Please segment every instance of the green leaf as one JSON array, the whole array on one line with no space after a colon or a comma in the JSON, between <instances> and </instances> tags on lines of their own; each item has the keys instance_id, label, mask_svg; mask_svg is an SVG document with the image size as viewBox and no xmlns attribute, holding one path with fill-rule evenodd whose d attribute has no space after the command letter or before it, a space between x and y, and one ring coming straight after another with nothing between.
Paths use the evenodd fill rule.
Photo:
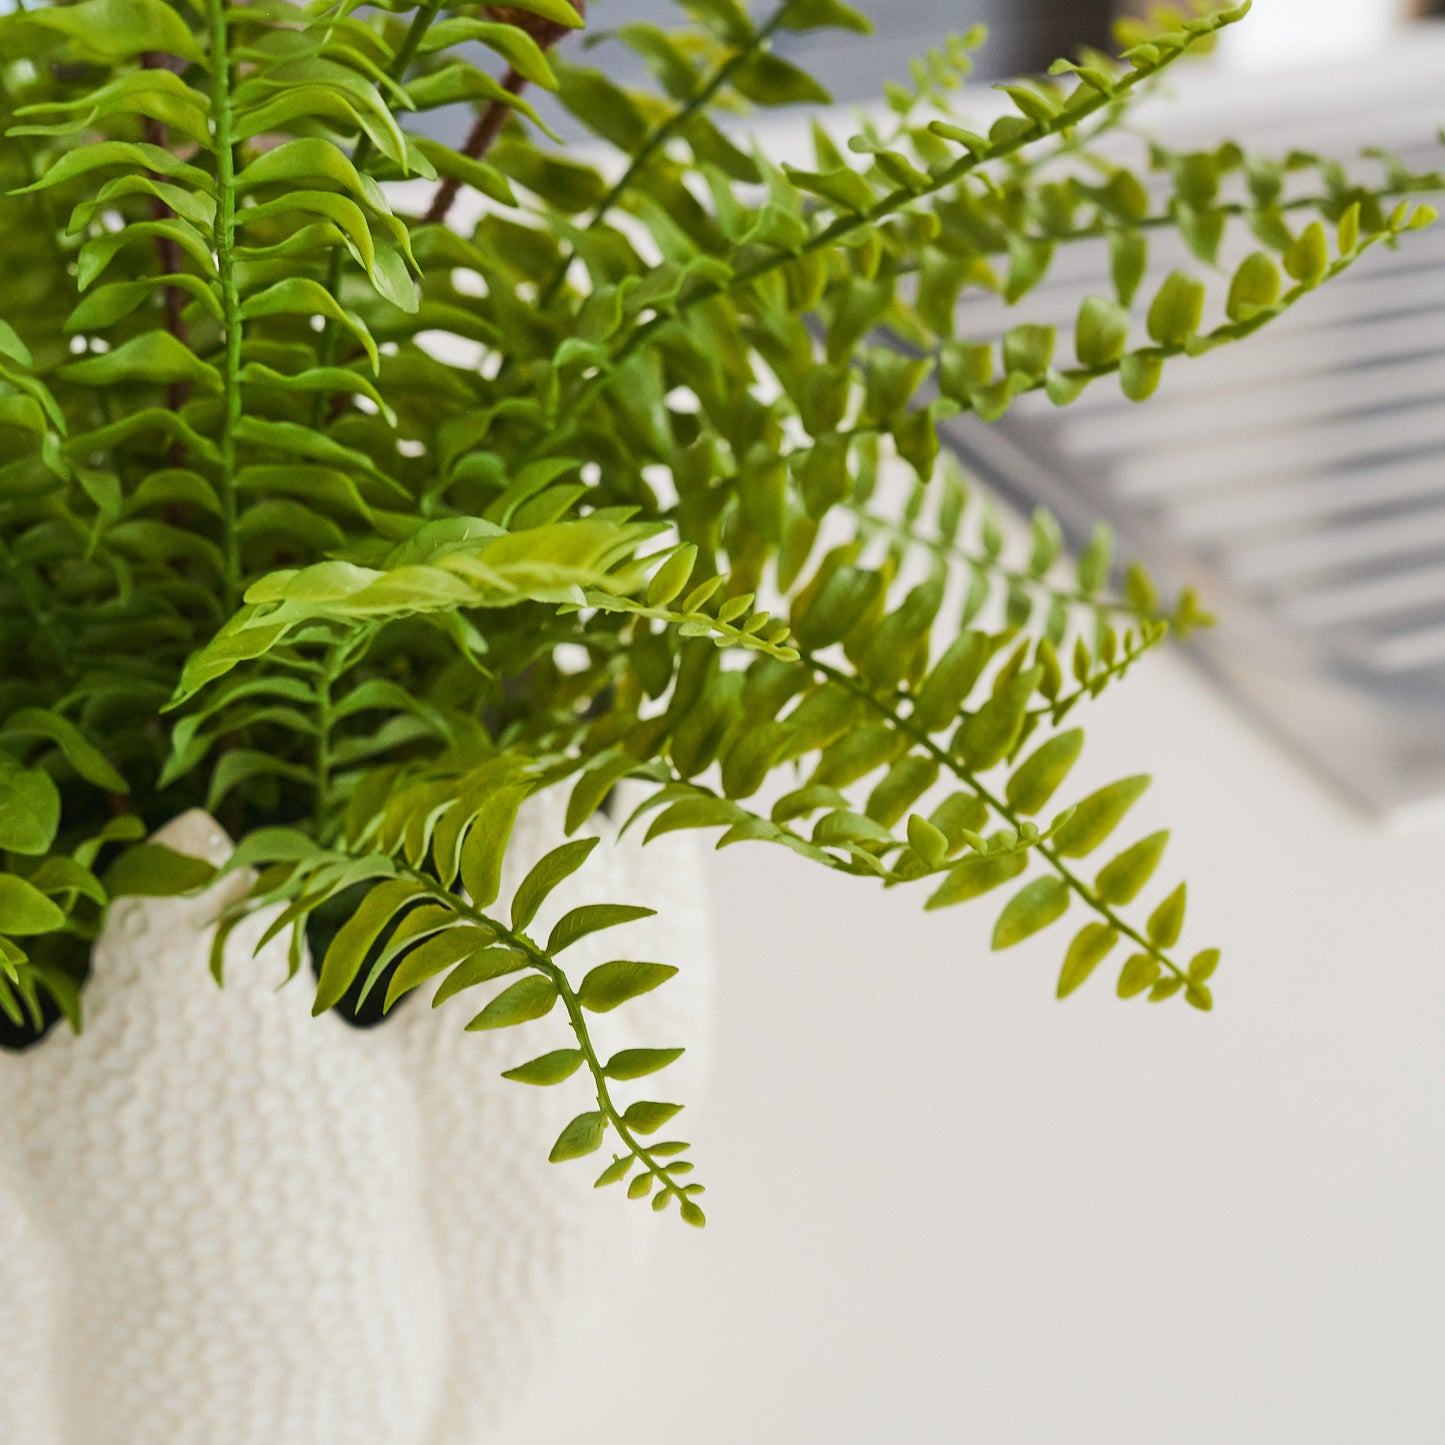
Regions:
<instances>
[{"instance_id":1,"label":"green leaf","mask_svg":"<svg viewBox=\"0 0 1445 1445\"><path fill-rule=\"evenodd\" d=\"M799 103L829 104L832 98L829 92L804 71L770 52L759 51L750 55L731 72L731 83L742 95L760 105L775 106Z\"/></svg>"},{"instance_id":2,"label":"green leaf","mask_svg":"<svg viewBox=\"0 0 1445 1445\"><path fill-rule=\"evenodd\" d=\"M601 840L594 837L568 842L549 852L531 869L517 890L511 905L511 924L514 931L524 930L535 916L538 909L555 887L581 867Z\"/></svg>"},{"instance_id":3,"label":"green leaf","mask_svg":"<svg viewBox=\"0 0 1445 1445\"><path fill-rule=\"evenodd\" d=\"M184 184L194 185L206 192L213 186L213 181L204 171L184 163L173 153L163 147L143 143L114 141L97 141L62 152L41 179L11 194L25 194L66 182L93 169L115 166L144 170L171 177ZM75 15L80 7L46 10L47 15Z\"/></svg>"},{"instance_id":4,"label":"green leaf","mask_svg":"<svg viewBox=\"0 0 1445 1445\"><path fill-rule=\"evenodd\" d=\"M347 368L334 366L318 366L293 374L279 372L259 362L248 362L240 369L239 380L248 392L260 391L320 393L328 397L340 394L365 396L374 403L379 413L391 427L396 425L397 415L374 385L362 375ZM258 535L265 531L252 519L258 510L277 503L262 500L249 508L240 525L256 526ZM340 541L318 545L312 537L298 538L322 551L334 550L341 545ZM289 507L299 504L285 503Z\"/></svg>"},{"instance_id":5,"label":"green leaf","mask_svg":"<svg viewBox=\"0 0 1445 1445\"><path fill-rule=\"evenodd\" d=\"M920 689L913 710L913 720L929 732L935 732L952 724L987 663L992 651L988 635L978 631L968 631L955 639L948 647Z\"/></svg>"},{"instance_id":6,"label":"green leaf","mask_svg":"<svg viewBox=\"0 0 1445 1445\"><path fill-rule=\"evenodd\" d=\"M495 165L466 156L450 147L428 137L417 135L413 140L426 159L430 161L440 176L456 180L471 187L483 195L509 206L519 205L518 200L506 176Z\"/></svg>"},{"instance_id":7,"label":"green leaf","mask_svg":"<svg viewBox=\"0 0 1445 1445\"><path fill-rule=\"evenodd\" d=\"M1273 259L1264 251L1254 251L1242 261L1232 279L1226 304L1226 312L1231 321L1240 322L1249 320L1260 312L1273 306L1278 299L1281 287L1280 273Z\"/></svg>"},{"instance_id":8,"label":"green leaf","mask_svg":"<svg viewBox=\"0 0 1445 1445\"><path fill-rule=\"evenodd\" d=\"M8 322L0 321L0 354L17 362L28 370L34 367L34 358L27 346Z\"/></svg>"},{"instance_id":9,"label":"green leaf","mask_svg":"<svg viewBox=\"0 0 1445 1445\"><path fill-rule=\"evenodd\" d=\"M1112 277L1119 303L1126 308L1130 305L1144 276L1147 265L1147 242L1141 233L1129 230L1110 229L1108 239Z\"/></svg>"},{"instance_id":10,"label":"green leaf","mask_svg":"<svg viewBox=\"0 0 1445 1445\"><path fill-rule=\"evenodd\" d=\"M1148 882L1162 857L1170 835L1167 829L1150 835L1136 843L1105 865L1098 875L1095 884L1095 890L1104 901L1116 904L1129 904Z\"/></svg>"},{"instance_id":11,"label":"green leaf","mask_svg":"<svg viewBox=\"0 0 1445 1445\"><path fill-rule=\"evenodd\" d=\"M634 1048L618 1051L607 1063L603 1071L607 1077L615 1080L626 1081L646 1076L666 1068L686 1051L682 1048L653 1049L649 1048Z\"/></svg>"},{"instance_id":12,"label":"green leaf","mask_svg":"<svg viewBox=\"0 0 1445 1445\"><path fill-rule=\"evenodd\" d=\"M168 897L192 892L207 885L216 874L215 866L204 860L180 853L162 844L146 842L134 845L120 855L103 877L104 888L112 898L127 896Z\"/></svg>"},{"instance_id":13,"label":"green leaf","mask_svg":"<svg viewBox=\"0 0 1445 1445\"><path fill-rule=\"evenodd\" d=\"M283 132L299 119L311 125L321 119L337 123L333 128L349 131L361 129L379 152L405 171L411 168L405 139L392 113L374 90L358 77L353 77L354 84L334 83L334 76L332 84L304 83L290 85L261 102L237 107L235 134L238 140Z\"/></svg>"},{"instance_id":14,"label":"green leaf","mask_svg":"<svg viewBox=\"0 0 1445 1445\"><path fill-rule=\"evenodd\" d=\"M1014 327L1004 334L1002 346L1004 363L1007 373L1020 372L1031 378L1041 377L1050 365L1056 342L1055 328L1031 323L1025 323Z\"/></svg>"},{"instance_id":15,"label":"green leaf","mask_svg":"<svg viewBox=\"0 0 1445 1445\"><path fill-rule=\"evenodd\" d=\"M528 966L527 956L507 946L500 945L481 949L464 958L439 986L433 999L433 1008L439 1007L452 997L472 987L518 971Z\"/></svg>"},{"instance_id":16,"label":"green leaf","mask_svg":"<svg viewBox=\"0 0 1445 1445\"><path fill-rule=\"evenodd\" d=\"M26 707L12 713L4 722L4 731L9 734L46 738L55 744L78 775L99 787L122 794L130 792L125 780L101 753L81 733L76 727L60 714L38 708Z\"/></svg>"},{"instance_id":17,"label":"green leaf","mask_svg":"<svg viewBox=\"0 0 1445 1445\"><path fill-rule=\"evenodd\" d=\"M1118 996L1125 999L1131 998L1151 988L1159 981L1162 972L1160 963L1148 953L1136 953L1129 958L1122 969L1117 988Z\"/></svg>"},{"instance_id":18,"label":"green leaf","mask_svg":"<svg viewBox=\"0 0 1445 1445\"><path fill-rule=\"evenodd\" d=\"M865 35L873 33L873 24L865 15L838 0L789 0L782 10L781 25L784 30L803 31L817 29L837 29Z\"/></svg>"},{"instance_id":19,"label":"green leaf","mask_svg":"<svg viewBox=\"0 0 1445 1445\"><path fill-rule=\"evenodd\" d=\"M635 1160L635 1156L629 1155L615 1159L595 1182L594 1187L600 1188L619 1182L625 1177Z\"/></svg>"},{"instance_id":20,"label":"green leaf","mask_svg":"<svg viewBox=\"0 0 1445 1445\"><path fill-rule=\"evenodd\" d=\"M221 375L212 367L203 362L183 343L166 331L146 331L101 355L94 355L59 367L59 374L70 381L85 385L106 387L135 382L158 384L187 382L206 392L218 393L222 388Z\"/></svg>"},{"instance_id":21,"label":"green leaf","mask_svg":"<svg viewBox=\"0 0 1445 1445\"><path fill-rule=\"evenodd\" d=\"M524 10L570 28L581 29L584 25L584 21L580 13L566 0L508 0L512 8Z\"/></svg>"},{"instance_id":22,"label":"green leaf","mask_svg":"<svg viewBox=\"0 0 1445 1445\"><path fill-rule=\"evenodd\" d=\"M380 211L388 210L374 183L362 177L345 153L330 140L309 136L288 140L254 157L241 171L235 180L238 191L269 185L292 187L297 182L308 179L322 179L336 184L358 201Z\"/></svg>"},{"instance_id":23,"label":"green leaf","mask_svg":"<svg viewBox=\"0 0 1445 1445\"><path fill-rule=\"evenodd\" d=\"M638 1101L629 1106L622 1117L629 1129L642 1134L650 1134L655 1132L682 1111L683 1106L667 1102Z\"/></svg>"},{"instance_id":24,"label":"green leaf","mask_svg":"<svg viewBox=\"0 0 1445 1445\"><path fill-rule=\"evenodd\" d=\"M1328 243L1322 222L1316 220L1310 224L1284 252L1282 259L1286 272L1306 286L1314 286L1322 280L1329 265Z\"/></svg>"},{"instance_id":25,"label":"green leaf","mask_svg":"<svg viewBox=\"0 0 1445 1445\"><path fill-rule=\"evenodd\" d=\"M565 914L552 929L546 948L547 954L554 955L591 933L654 915L656 910L640 906L612 904L592 904L579 907Z\"/></svg>"},{"instance_id":26,"label":"green leaf","mask_svg":"<svg viewBox=\"0 0 1445 1445\"><path fill-rule=\"evenodd\" d=\"M108 59L123 59L152 50L199 62L206 58L191 29L172 5L157 0L85 0L81 4L65 7L42 7L26 12L27 20L59 32L71 39L81 50Z\"/></svg>"},{"instance_id":27,"label":"green leaf","mask_svg":"<svg viewBox=\"0 0 1445 1445\"><path fill-rule=\"evenodd\" d=\"M550 979L539 975L529 975L510 986L488 1004L467 1026L467 1031L482 1031L514 1026L540 1018L550 1012L558 997L557 987Z\"/></svg>"},{"instance_id":28,"label":"green leaf","mask_svg":"<svg viewBox=\"0 0 1445 1445\"><path fill-rule=\"evenodd\" d=\"M1011 306L1042 282L1051 262L1054 248L1052 243L1026 238L1010 230L1005 238L1010 261L1009 269L1003 292L1004 300Z\"/></svg>"},{"instance_id":29,"label":"green leaf","mask_svg":"<svg viewBox=\"0 0 1445 1445\"><path fill-rule=\"evenodd\" d=\"M312 189L295 189L256 205L242 208L237 215L237 228L250 228L273 222L277 217L296 211L321 216L334 223L350 242L360 263L367 272L374 285L379 284L376 269L377 247L364 213L356 202L338 193Z\"/></svg>"},{"instance_id":30,"label":"green leaf","mask_svg":"<svg viewBox=\"0 0 1445 1445\"><path fill-rule=\"evenodd\" d=\"M1129 328L1129 313L1123 305L1100 296L1090 295L1084 299L1077 317L1075 336L1075 351L1081 366L1101 367L1113 364L1124 354Z\"/></svg>"},{"instance_id":31,"label":"green leaf","mask_svg":"<svg viewBox=\"0 0 1445 1445\"><path fill-rule=\"evenodd\" d=\"M513 1081L539 1086L551 1086L566 1081L585 1061L583 1053L577 1049L560 1049L546 1054L517 1067L503 1072L502 1077Z\"/></svg>"},{"instance_id":32,"label":"green leaf","mask_svg":"<svg viewBox=\"0 0 1445 1445\"><path fill-rule=\"evenodd\" d=\"M138 195L152 196L204 234L212 230L216 213L216 203L210 196L148 176L131 174L118 176L105 183L93 197L81 202L72 209L68 230L73 234L85 230L96 213L113 208L115 202L124 197ZM196 287L191 293L200 299L210 294ZM150 279L147 284L154 288L156 280ZM150 72L154 74L165 74L169 72Z\"/></svg>"},{"instance_id":33,"label":"green leaf","mask_svg":"<svg viewBox=\"0 0 1445 1445\"><path fill-rule=\"evenodd\" d=\"M1009 901L997 922L992 939L992 948L997 951L1013 946L1053 923L1067 910L1069 899L1068 886L1059 878L1045 877L1029 883Z\"/></svg>"},{"instance_id":34,"label":"green leaf","mask_svg":"<svg viewBox=\"0 0 1445 1445\"><path fill-rule=\"evenodd\" d=\"M706 1226L706 1216L703 1210L691 1199L682 1199L680 1206L680 1214L683 1221L693 1227L701 1228Z\"/></svg>"},{"instance_id":35,"label":"green leaf","mask_svg":"<svg viewBox=\"0 0 1445 1445\"><path fill-rule=\"evenodd\" d=\"M409 879L390 879L377 884L369 890L354 913L338 931L329 946L321 967L316 998L313 1004L313 1016L318 1016L338 1004L357 977L367 954L381 933L405 905L423 892L421 885Z\"/></svg>"},{"instance_id":36,"label":"green leaf","mask_svg":"<svg viewBox=\"0 0 1445 1445\"><path fill-rule=\"evenodd\" d=\"M654 1179L650 1172L645 1172L634 1177L627 1191L627 1196L631 1201L647 1197L653 1187Z\"/></svg>"},{"instance_id":37,"label":"green leaf","mask_svg":"<svg viewBox=\"0 0 1445 1445\"><path fill-rule=\"evenodd\" d=\"M14 874L0 872L0 935L19 936L47 933L62 927L65 921L65 915L60 908L28 881Z\"/></svg>"},{"instance_id":38,"label":"green leaf","mask_svg":"<svg viewBox=\"0 0 1445 1445\"><path fill-rule=\"evenodd\" d=\"M0 753L0 849L27 855L43 855L49 850L59 826L61 808L59 792L50 776L42 769L26 768L7 754Z\"/></svg>"},{"instance_id":39,"label":"green leaf","mask_svg":"<svg viewBox=\"0 0 1445 1445\"><path fill-rule=\"evenodd\" d=\"M957 904L981 895L1019 876L1027 868L1027 858L1023 851L987 858L972 854L966 857L950 871L941 887L930 897L925 907L930 910Z\"/></svg>"},{"instance_id":40,"label":"green leaf","mask_svg":"<svg viewBox=\"0 0 1445 1445\"><path fill-rule=\"evenodd\" d=\"M599 1112L588 1112L575 1117L566 1127L555 1143L549 1155L549 1162L558 1163L584 1156L597 1150L602 1143L607 1123L605 1115Z\"/></svg>"},{"instance_id":41,"label":"green leaf","mask_svg":"<svg viewBox=\"0 0 1445 1445\"><path fill-rule=\"evenodd\" d=\"M479 909L488 907L496 898L500 885L502 861L520 806L530 792L529 784L505 784L490 792L485 803L463 841L460 857L460 869L462 881L474 905Z\"/></svg>"},{"instance_id":42,"label":"green leaf","mask_svg":"<svg viewBox=\"0 0 1445 1445\"><path fill-rule=\"evenodd\" d=\"M464 62L456 62L420 75L408 82L406 93L411 104L416 110L427 110L459 103L497 103L525 116L554 140L561 140L542 120L533 106L485 71Z\"/></svg>"},{"instance_id":43,"label":"green leaf","mask_svg":"<svg viewBox=\"0 0 1445 1445\"><path fill-rule=\"evenodd\" d=\"M1180 346L1197 333L1202 320L1205 292L1203 284L1187 274L1176 270L1166 277L1149 308L1147 319L1147 330L1151 339L1163 346Z\"/></svg>"},{"instance_id":44,"label":"green leaf","mask_svg":"<svg viewBox=\"0 0 1445 1445\"><path fill-rule=\"evenodd\" d=\"M1127 353L1122 359L1119 370L1121 389L1125 397L1132 401L1141 402L1148 399L1157 388L1163 372L1163 356L1151 350Z\"/></svg>"},{"instance_id":45,"label":"green leaf","mask_svg":"<svg viewBox=\"0 0 1445 1445\"><path fill-rule=\"evenodd\" d=\"M1065 959L1057 986L1057 997L1063 999L1082 985L1117 943L1119 935L1116 930L1106 924L1096 922L1085 925L1072 942Z\"/></svg>"},{"instance_id":46,"label":"green leaf","mask_svg":"<svg viewBox=\"0 0 1445 1445\"><path fill-rule=\"evenodd\" d=\"M870 209L876 199L874 190L865 177L845 165L824 172L811 172L785 166L785 173L795 186L851 213L860 214Z\"/></svg>"},{"instance_id":47,"label":"green leaf","mask_svg":"<svg viewBox=\"0 0 1445 1445\"><path fill-rule=\"evenodd\" d=\"M514 24L501 24L458 15L436 23L429 29L421 47L421 53L430 53L470 41L480 42L503 57L512 69L529 82L551 91L558 89L558 83L542 49L527 32Z\"/></svg>"},{"instance_id":48,"label":"green leaf","mask_svg":"<svg viewBox=\"0 0 1445 1445\"><path fill-rule=\"evenodd\" d=\"M407 951L401 959L388 986L384 1008L388 1012L403 995L464 960L481 954L493 937L490 931L467 926L447 928ZM454 992L459 991L462 984L470 985L500 975L493 971L484 971L484 976L462 978ZM524 964L520 955L509 954L513 969ZM437 1003L444 1001L439 995Z\"/></svg>"},{"instance_id":49,"label":"green leaf","mask_svg":"<svg viewBox=\"0 0 1445 1445\"><path fill-rule=\"evenodd\" d=\"M1170 948L1178 941L1185 915L1187 886L1181 883L1154 911L1148 920L1147 931L1150 941L1160 948Z\"/></svg>"},{"instance_id":50,"label":"green leaf","mask_svg":"<svg viewBox=\"0 0 1445 1445\"><path fill-rule=\"evenodd\" d=\"M647 588L646 600L648 608L664 608L683 592L694 569L698 551L696 545L689 543L681 546L671 554L654 575Z\"/></svg>"},{"instance_id":51,"label":"green leaf","mask_svg":"<svg viewBox=\"0 0 1445 1445\"><path fill-rule=\"evenodd\" d=\"M1032 668L1013 677L990 698L964 725L962 739L963 754L969 766L978 772L987 769L1006 758L1021 734L1028 702L1043 676L1042 669Z\"/></svg>"},{"instance_id":52,"label":"green leaf","mask_svg":"<svg viewBox=\"0 0 1445 1445\"><path fill-rule=\"evenodd\" d=\"M1213 976L1220 959L1220 951L1214 947L1202 951L1194 956L1188 968L1188 976L1191 982L1202 985Z\"/></svg>"},{"instance_id":53,"label":"green leaf","mask_svg":"<svg viewBox=\"0 0 1445 1445\"><path fill-rule=\"evenodd\" d=\"M742 0L683 0L689 13L702 22L721 39L731 46L746 46L752 41L754 33L746 5Z\"/></svg>"},{"instance_id":54,"label":"green leaf","mask_svg":"<svg viewBox=\"0 0 1445 1445\"><path fill-rule=\"evenodd\" d=\"M167 276L147 276L142 280L118 280L96 288L82 298L77 307L65 319L65 331L102 331L125 319L143 302L152 300L158 285L170 286L194 296L218 322L221 318L221 307L210 287L198 276L187 276L180 272Z\"/></svg>"},{"instance_id":55,"label":"green leaf","mask_svg":"<svg viewBox=\"0 0 1445 1445\"><path fill-rule=\"evenodd\" d=\"M942 831L915 812L908 817L907 834L910 847L919 855L930 868L936 868L942 864L949 850L947 838Z\"/></svg>"},{"instance_id":56,"label":"green leaf","mask_svg":"<svg viewBox=\"0 0 1445 1445\"><path fill-rule=\"evenodd\" d=\"M132 222L119 231L101 233L86 241L77 256L76 285L82 292L94 283L124 248L150 241L174 242L193 260L205 275L214 275L215 267L208 243L190 224L177 219L143 222ZM97 150L105 143L96 143Z\"/></svg>"},{"instance_id":57,"label":"green leaf","mask_svg":"<svg viewBox=\"0 0 1445 1445\"><path fill-rule=\"evenodd\" d=\"M1147 788L1151 779L1146 775L1139 775L1114 782L1092 793L1078 804L1072 816L1055 835L1053 846L1062 857L1081 857L1092 851L1105 840Z\"/></svg>"},{"instance_id":58,"label":"green leaf","mask_svg":"<svg viewBox=\"0 0 1445 1445\"><path fill-rule=\"evenodd\" d=\"M1013 773L1006 786L1005 797L1010 806L1018 813L1031 816L1043 809L1071 770L1081 751L1084 736L1081 729L1073 729L1057 735L1042 745Z\"/></svg>"},{"instance_id":59,"label":"green leaf","mask_svg":"<svg viewBox=\"0 0 1445 1445\"><path fill-rule=\"evenodd\" d=\"M677 974L677 968L664 964L618 960L597 966L585 976L577 991L577 997L584 1007L594 1012L607 1012L630 1000L656 988Z\"/></svg>"},{"instance_id":60,"label":"green leaf","mask_svg":"<svg viewBox=\"0 0 1445 1445\"><path fill-rule=\"evenodd\" d=\"M1077 569L1079 589L1087 596L1091 596L1107 585L1111 577L1112 533L1107 524L1101 523L1096 527L1089 543L1079 559Z\"/></svg>"}]
</instances>

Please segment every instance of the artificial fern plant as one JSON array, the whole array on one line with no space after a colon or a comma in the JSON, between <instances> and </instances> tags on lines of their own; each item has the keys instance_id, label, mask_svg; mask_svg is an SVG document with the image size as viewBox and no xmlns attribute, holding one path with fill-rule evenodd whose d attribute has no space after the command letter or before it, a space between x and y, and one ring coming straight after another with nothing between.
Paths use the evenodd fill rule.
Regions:
<instances>
[{"instance_id":1,"label":"artificial fern plant","mask_svg":"<svg viewBox=\"0 0 1445 1445\"><path fill-rule=\"evenodd\" d=\"M586 863L596 838L565 843L499 901L500 864L519 805L538 790L567 788L574 832L629 778L647 789L634 826L780 844L816 864L917 893L933 909L1005 889L993 943L1002 949L1071 914L1058 994L1071 992L1117 949L1119 994L1209 1006L1214 949L1180 950L1184 885L1141 904L1167 838L1157 832L1096 863L1148 780L1131 776L1064 806L1060 794L1083 741L1072 715L1167 634L1206 621L1190 595L1167 607L1138 567L1117 595L1106 532L1071 566L1046 515L1015 560L999 523L940 455L937 422L966 408L989 420L1033 389L1064 406L1094 382L1146 398L1166 364L1248 336L1363 256L1429 217L1401 197L1429 181L1393 170L1374 188L1315 156L1145 150L1167 197L1095 148L1156 76L1246 8L1168 23L1114 61L1092 52L1006 91L1014 109L981 135L955 122L972 36L931 53L844 146L817 127L812 169L776 165L721 119L743 107L826 101L823 88L772 50L780 32L869 24L839 0L785 0L758 18L739 0L680 0L685 29L622 23L611 37L642 55L657 89L622 90L567 40L584 18L567 0L495 6L337 0L81 0L0 19L0 235L0 849L0 1004L17 1038L82 1014L88 949L114 897L200 888L211 870L142 840L169 817L200 805L226 824L256 882L222 917L215 956L240 915L269 906L300 970L307 931L321 953L316 1011L393 1004L446 971L444 994L485 986L473 1028L511 1026L564 1007L577 1046L523 1063L511 1077L593 1096L552 1146L554 1160L611 1149L602 1178L703 1223L684 1143L649 1143L675 1105L616 1102L611 1087L669 1064L677 1047L600 1056L587 1017L667 981L673 966L622 960L572 978L567 946L646 912L627 901L572 910L545 939L528 931L545 896ZM1026 321L1000 338L954 335L955 301L970 286L1022 303L1061 247L1103 236L1113 263L1067 339ZM1213 292L1183 271L1139 295L1151 232L1177 228L1208 272L1227 229L1249 228L1260 246ZM527 103L527 86L545 88L614 155L568 154ZM411 115L461 100L476 108L475 129L460 150L415 133ZM446 222L460 188L481 193L481 220L458 230ZM889 473L910 478L901 504L889 502Z\"/></svg>"}]
</instances>

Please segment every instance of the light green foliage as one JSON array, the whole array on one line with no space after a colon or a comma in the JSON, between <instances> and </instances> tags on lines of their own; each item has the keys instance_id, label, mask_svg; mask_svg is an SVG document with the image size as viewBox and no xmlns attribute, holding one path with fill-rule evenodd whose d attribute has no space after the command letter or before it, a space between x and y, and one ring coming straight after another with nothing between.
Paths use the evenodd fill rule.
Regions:
<instances>
[{"instance_id":1,"label":"light green foliage","mask_svg":"<svg viewBox=\"0 0 1445 1445\"><path fill-rule=\"evenodd\" d=\"M254 886L223 911L211 968L239 918L270 904L299 971L304 930L327 924L315 1008L469 994L473 1030L512 1031L561 1008L575 1045L518 1061L509 1080L593 1094L552 1145L555 1161L613 1149L599 1180L702 1224L684 1141L647 1142L681 1106L611 1092L672 1063L678 1042L600 1055L590 1027L687 965L616 958L571 981L566 949L651 911L622 901L560 909L544 937L535 925L597 845L578 837L542 859L510 898L498 898L514 819L532 793L565 787L572 834L628 779L644 793L626 826L774 843L829 869L913 891L933 910L1003 889L994 944L1004 949L1081 914L1057 987L1069 994L1127 939L1118 992L1210 1007L1214 949L1179 963L1183 888L1125 918L1159 863L1163 832L1080 874L1144 790L1143 777L1071 793L1083 732L1056 729L1170 634L1209 624L1192 594L1166 601L1138 567L1117 574L1106 529L1071 564L1057 523L1040 513L1021 542L940 453L938 423L965 409L991 420L1030 390L1063 405L1104 377L1142 400L1169 366L1258 330L1365 255L1431 218L1409 198L1440 183L1391 161L1377 182L1301 152L1276 160L1230 146L1185 155L1147 144L1135 169L1095 145L1163 69L1242 15L1244 7L1133 33L1122 63L1091 54L1005 92L1013 109L983 135L969 128L957 94L981 34L953 38L923 57L846 143L816 127L810 165L779 168L723 119L741 108L820 101L826 92L772 49L780 31L869 28L842 0L781 0L756 17L742 0L685 0L682 31L625 21L610 40L639 54L656 85L623 88L566 36L582 19L566 0L528 0L497 15L478 7L89 0L0 17L0 657L0 1013L27 1030L58 1009L78 1028L87 950L113 897L203 888L213 875L142 838L186 807L208 806L241 842L229 869L256 868ZM1105 242L1108 272L1060 334L1024 315L1000 337L955 335L957 298L978 287L1025 304L1063 247ZM456 231L400 207L385 181L471 186L484 202L477 224ZM484 112L492 143L478 154L408 134L402 116L457 100ZM520 82L542 86L619 158L607 168L570 155L536 124ZM1199 264L1141 295L1151 236L1176 228ZM1215 282L1226 243L1248 235L1253 252Z\"/></svg>"}]
</instances>

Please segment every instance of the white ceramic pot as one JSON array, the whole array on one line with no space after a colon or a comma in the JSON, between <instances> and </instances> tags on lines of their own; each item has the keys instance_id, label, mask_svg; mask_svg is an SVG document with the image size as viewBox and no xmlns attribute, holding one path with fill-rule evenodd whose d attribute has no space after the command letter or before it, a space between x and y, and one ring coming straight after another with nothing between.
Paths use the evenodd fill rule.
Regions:
<instances>
[{"instance_id":1,"label":"white ceramic pot","mask_svg":"<svg viewBox=\"0 0 1445 1445\"><path fill-rule=\"evenodd\" d=\"M285 938L250 956L265 921L253 918L231 936L224 991L208 975L209 921L238 879L195 899L127 899L115 906L97 945L83 1035L57 1028L25 1054L0 1054L0 1441L8 1445L483 1445L599 1323L659 1229L685 1227L592 1182L612 1155L552 1166L545 1157L561 1126L591 1103L584 1075L551 1089L501 1080L500 1071L572 1041L563 1014L493 1034L463 1031L486 997L474 990L434 1010L414 995L379 1029L357 1031L335 1015L310 1018L309 973L285 988ZM658 917L582 940L564 958L573 975L613 956L669 961L683 970L669 985L595 1021L599 1047L689 1045L688 1056L631 1096L694 1100L706 1023L710 941L699 861L689 842L665 838L645 851L630 840L601 848L549 901L553 912L604 898L658 907ZM543 795L524 808L507 862L504 900L538 856L561 841L561 798ZM162 842L220 863L231 844L208 816L192 812L161 831Z\"/></svg>"}]
</instances>

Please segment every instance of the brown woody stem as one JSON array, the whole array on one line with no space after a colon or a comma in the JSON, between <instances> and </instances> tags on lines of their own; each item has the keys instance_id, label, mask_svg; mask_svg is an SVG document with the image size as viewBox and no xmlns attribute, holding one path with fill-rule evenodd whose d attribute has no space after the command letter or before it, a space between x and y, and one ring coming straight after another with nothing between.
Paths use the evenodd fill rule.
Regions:
<instances>
[{"instance_id":1,"label":"brown woody stem","mask_svg":"<svg viewBox=\"0 0 1445 1445\"><path fill-rule=\"evenodd\" d=\"M472 160L482 159L490 149L512 109L506 101L499 98L490 102L478 117L461 150L461 154ZM507 7L491 7L494 17L518 24L529 32L543 52L549 49L570 32L570 27L523 12L507 13ZM448 176L441 183L430 207L424 217L424 224L444 224L460 188L460 180ZM500 83L510 96L519 96L529 82L515 70L510 67ZM585 15L585 0L576 0L575 8L579 15Z\"/></svg>"},{"instance_id":2,"label":"brown woody stem","mask_svg":"<svg viewBox=\"0 0 1445 1445\"><path fill-rule=\"evenodd\" d=\"M188 344L187 330L183 316L185 293L178 287L168 285L162 288L166 330L181 343ZM178 274L182 263L179 245L170 237L156 236L155 247L162 275ZM165 126L151 116L143 116L142 131L144 142L163 149L166 144ZM166 403L169 410L178 412L189 398L191 387L188 381L174 381L167 386ZM172 69L170 58L161 52L147 51L141 55L142 67L148 69ZM152 219L157 221L172 218L175 212L158 197L152 197L150 205ZM168 458L170 465L179 466L183 460L183 449L180 443L173 443Z\"/></svg>"}]
</instances>

